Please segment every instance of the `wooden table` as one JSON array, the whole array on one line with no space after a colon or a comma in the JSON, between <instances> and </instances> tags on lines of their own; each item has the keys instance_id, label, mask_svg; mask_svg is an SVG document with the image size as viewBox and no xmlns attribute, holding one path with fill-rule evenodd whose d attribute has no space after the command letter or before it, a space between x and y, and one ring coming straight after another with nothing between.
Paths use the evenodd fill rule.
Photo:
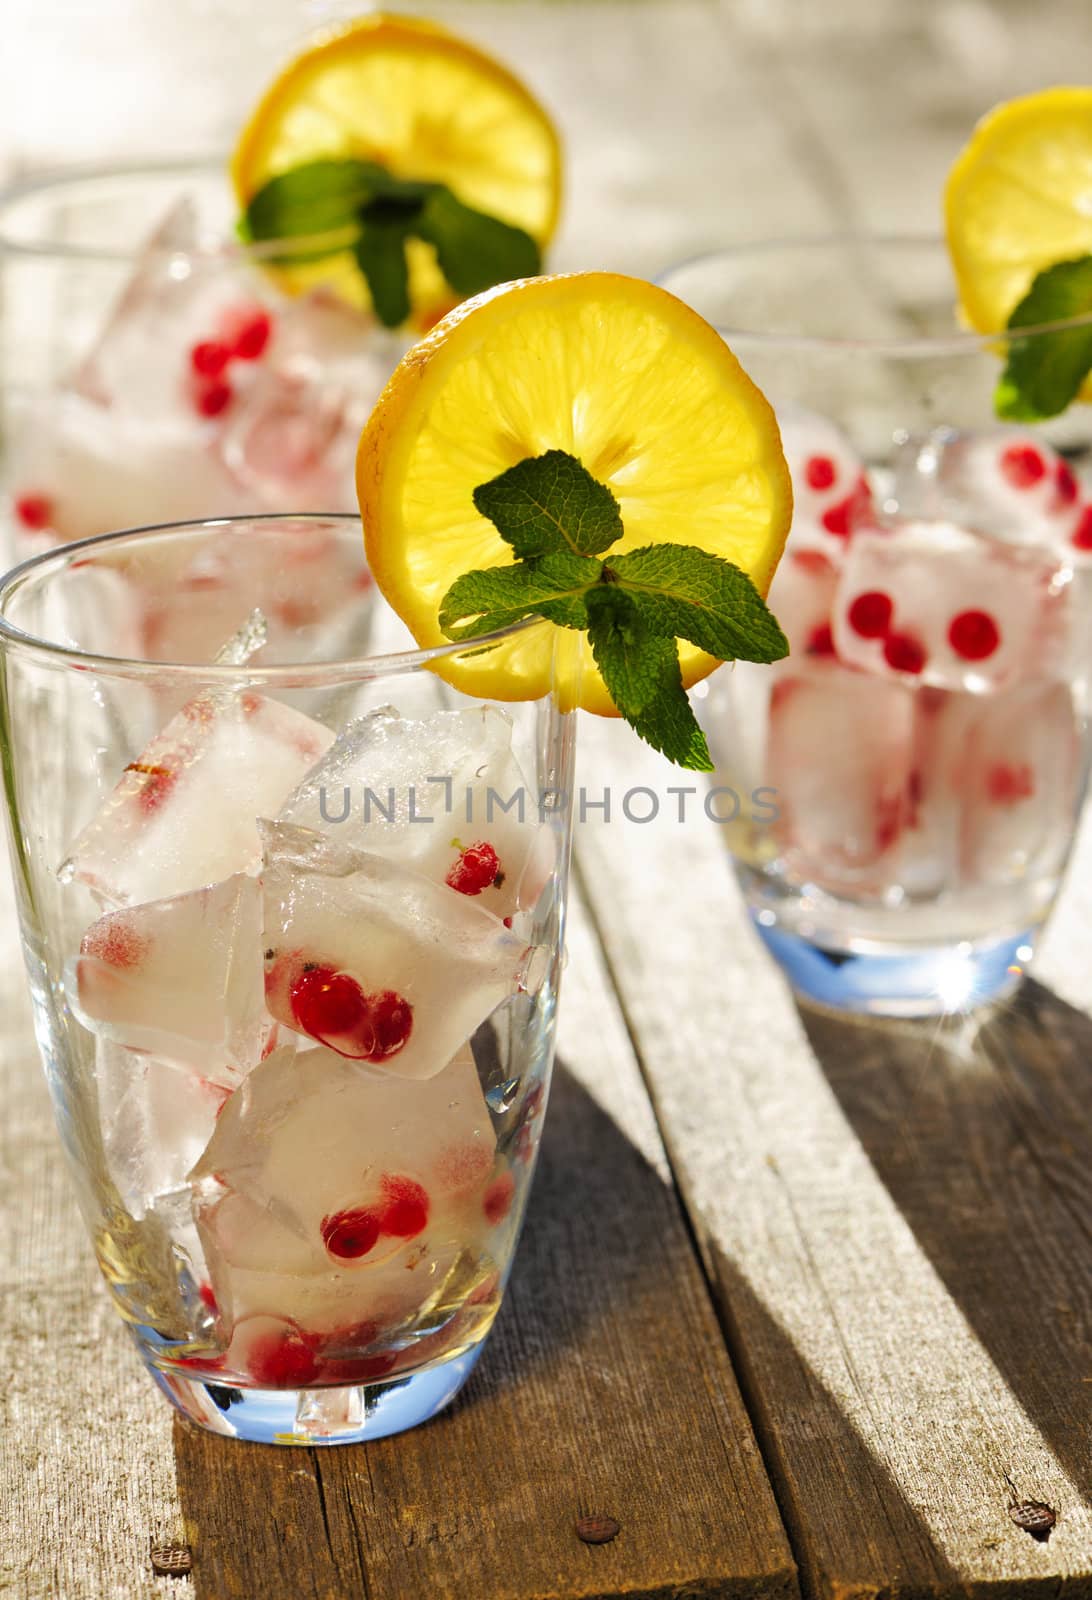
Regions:
<instances>
[{"instance_id":1,"label":"wooden table","mask_svg":"<svg viewBox=\"0 0 1092 1600\"><path fill-rule=\"evenodd\" d=\"M614 726L586 725L580 777L593 801L611 783L616 815L580 828L558 1072L531 1212L509 1298L476 1376L449 1413L413 1434L359 1448L279 1451L214 1439L171 1421L98 1288L54 1136L33 1045L9 912L0 933L0 1186L6 1203L0 1312L0 1590L35 1600L229 1600L567 1600L595 1596L883 1596L887 1600L1092 1596L1092 1259L1091 968L1092 834L1086 835L1032 981L996 1014L934 1026L869 1024L800 1011L748 928L715 825L676 823L666 786L683 780ZM1092 45L1081 4L904 3L599 3L434 6L519 65L558 111L572 147L572 200L558 260L654 271L668 259L728 239L841 224L931 226L944 170L976 114L1000 97L1049 81L1092 77ZM137 48L125 23L137 0L105 0L94 16L118 61ZM298 7L280 0L263 7L262 50L274 59L299 26ZM643 826L619 817L620 795L639 784L660 796L661 819ZM611 1543L587 1543L588 1518L620 1525ZM230 36L198 8L221 65ZM1057 1519L1049 1530L1034 1526L1035 1503Z\"/></svg>"}]
</instances>

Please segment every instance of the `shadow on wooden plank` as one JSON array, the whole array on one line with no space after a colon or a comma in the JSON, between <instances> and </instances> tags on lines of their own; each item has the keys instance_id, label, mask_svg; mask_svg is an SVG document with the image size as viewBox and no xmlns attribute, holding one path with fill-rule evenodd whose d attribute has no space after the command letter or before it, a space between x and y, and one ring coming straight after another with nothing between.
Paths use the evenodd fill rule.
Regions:
<instances>
[{"instance_id":1,"label":"shadow on wooden plank","mask_svg":"<svg viewBox=\"0 0 1092 1600\"><path fill-rule=\"evenodd\" d=\"M940 1023L895 1023L845 1018L801 1008L801 1016L824 1073L880 1178L989 1356L1075 1486L1088 1498L1092 1488L1089 1306L1092 1301L1092 1020L1029 979L1013 1000L976 1018ZM1015 1485L1021 1497L1034 1498L1034 1483Z\"/></svg>"},{"instance_id":2,"label":"shadow on wooden plank","mask_svg":"<svg viewBox=\"0 0 1092 1600\"><path fill-rule=\"evenodd\" d=\"M722 1299L736 1369L800 1566L801 1587L808 1600L863 1600L867 1595L902 1600L952 1600L966 1593L965 1586L892 1476L866 1444L791 1337L725 1253L714 1247L713 1270ZM995 1600L1016 1600L1017 1591L1001 1585ZM827 1518L818 1528L810 1518L818 1507L827 1507ZM793 1514L796 1507L807 1508L809 1520L802 1525Z\"/></svg>"},{"instance_id":3,"label":"shadow on wooden plank","mask_svg":"<svg viewBox=\"0 0 1092 1600\"><path fill-rule=\"evenodd\" d=\"M607 1600L611 1597L794 1597L798 1592L793 1563L675 1194L581 1085L559 1066L530 1212L506 1303L477 1373L448 1412L412 1433L362 1446L317 1450L246 1446L177 1424L176 1457L180 1495L193 1550L197 1600L335 1600L363 1594L374 1600ZM622 1530L611 1544L588 1546L575 1535L574 1520L589 1513L614 1517Z\"/></svg>"}]
</instances>

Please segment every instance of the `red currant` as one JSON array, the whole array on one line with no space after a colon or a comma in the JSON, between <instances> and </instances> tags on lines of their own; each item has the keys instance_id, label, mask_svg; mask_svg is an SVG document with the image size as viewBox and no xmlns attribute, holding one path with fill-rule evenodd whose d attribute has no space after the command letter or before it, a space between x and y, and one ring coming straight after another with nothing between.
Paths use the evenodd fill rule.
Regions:
<instances>
[{"instance_id":1,"label":"red currant","mask_svg":"<svg viewBox=\"0 0 1092 1600\"><path fill-rule=\"evenodd\" d=\"M1042 480L1047 470L1046 463L1041 453L1031 445L1013 444L1003 450L999 459L1000 470L1008 483L1016 489L1029 489Z\"/></svg>"},{"instance_id":2,"label":"red currant","mask_svg":"<svg viewBox=\"0 0 1092 1600\"><path fill-rule=\"evenodd\" d=\"M373 1209L358 1207L339 1212L325 1217L321 1225L323 1241L328 1252L339 1259L354 1260L366 1255L376 1246L383 1230L380 1217Z\"/></svg>"},{"instance_id":3,"label":"red currant","mask_svg":"<svg viewBox=\"0 0 1092 1600\"><path fill-rule=\"evenodd\" d=\"M925 649L921 642L911 634L901 633L889 633L884 641L884 658L887 664L895 670L914 675L920 674L924 668L927 658Z\"/></svg>"},{"instance_id":4,"label":"red currant","mask_svg":"<svg viewBox=\"0 0 1092 1600\"><path fill-rule=\"evenodd\" d=\"M827 456L812 456L805 462L805 479L809 487L818 491L828 489L834 484L836 476L836 468L834 462Z\"/></svg>"},{"instance_id":5,"label":"red currant","mask_svg":"<svg viewBox=\"0 0 1092 1600\"><path fill-rule=\"evenodd\" d=\"M868 591L857 596L850 605L848 613L848 622L853 631L863 638L875 639L884 637L889 631L894 612L894 605L890 596L882 591Z\"/></svg>"},{"instance_id":6,"label":"red currant","mask_svg":"<svg viewBox=\"0 0 1092 1600\"><path fill-rule=\"evenodd\" d=\"M1001 637L997 623L989 613L978 610L967 610L958 614L952 619L948 632L948 641L953 651L962 658L971 661L984 660L993 654L999 646Z\"/></svg>"}]
</instances>

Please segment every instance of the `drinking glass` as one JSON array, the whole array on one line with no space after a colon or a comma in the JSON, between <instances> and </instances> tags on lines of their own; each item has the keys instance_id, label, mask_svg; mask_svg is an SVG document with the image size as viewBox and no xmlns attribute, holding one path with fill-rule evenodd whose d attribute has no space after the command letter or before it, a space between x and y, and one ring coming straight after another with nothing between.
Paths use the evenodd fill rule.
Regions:
<instances>
[{"instance_id":1,"label":"drinking glass","mask_svg":"<svg viewBox=\"0 0 1092 1600\"><path fill-rule=\"evenodd\" d=\"M534 622L485 640L419 651L369 582L356 519L276 517L174 525L104 536L33 557L0 583L3 760L16 899L38 1042L84 1217L110 1294L149 1371L176 1408L207 1429L248 1440L314 1444L376 1437L418 1424L449 1402L470 1373L500 1305L531 1180L550 1073L565 912L575 719L552 698L502 705L466 691L489 672L494 651L536 649ZM197 605L202 575L215 574L222 640L201 659L174 649L172 611ZM322 575L356 563L355 633L326 624ZM268 630L263 612L289 593L301 601L294 626ZM572 684L571 640L559 633L546 658Z\"/></svg>"},{"instance_id":2,"label":"drinking glass","mask_svg":"<svg viewBox=\"0 0 1092 1600\"><path fill-rule=\"evenodd\" d=\"M282 247L276 243L242 247L233 237L234 203L225 164L173 162L72 169L15 185L0 194L0 461L3 539L19 559L51 544L168 519L284 511L350 512L354 509L353 466L356 443L372 403L406 346L406 340L322 290L323 264L303 269L314 279L309 294L289 299L263 267Z\"/></svg>"},{"instance_id":3,"label":"drinking glass","mask_svg":"<svg viewBox=\"0 0 1092 1600\"><path fill-rule=\"evenodd\" d=\"M775 407L793 478L794 526L769 599L790 640L790 657L773 668L739 664L694 691L718 766L719 814L754 926L799 993L837 1008L922 1016L966 1007L1004 992L1018 980L1059 889L1085 790L1088 762L1086 617L1092 518L1081 481L1092 435L1089 409L1079 403L1048 424L1001 426L992 407L1005 344L957 325L954 284L943 240L917 237L836 237L754 245L697 258L668 271L661 282L715 324ZM1030 329L1017 342L1032 348L1052 330Z\"/></svg>"}]
</instances>

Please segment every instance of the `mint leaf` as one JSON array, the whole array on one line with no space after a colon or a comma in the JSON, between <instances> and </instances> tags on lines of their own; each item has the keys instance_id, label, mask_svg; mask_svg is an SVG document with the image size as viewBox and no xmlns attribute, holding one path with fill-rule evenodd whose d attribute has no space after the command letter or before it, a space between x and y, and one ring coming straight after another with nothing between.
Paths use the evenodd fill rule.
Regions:
<instances>
[{"instance_id":1,"label":"mint leaf","mask_svg":"<svg viewBox=\"0 0 1092 1600\"><path fill-rule=\"evenodd\" d=\"M624 535L619 506L609 488L595 479L573 455L557 449L526 459L473 491L474 506L491 521L520 559L532 559L551 552L568 550L582 556L600 555Z\"/></svg>"},{"instance_id":2,"label":"mint leaf","mask_svg":"<svg viewBox=\"0 0 1092 1600\"><path fill-rule=\"evenodd\" d=\"M598 667L617 709L643 739L676 763L691 770L713 771L705 737L695 719L682 684L676 641L652 630L637 604L614 584L601 584L588 594L589 641Z\"/></svg>"},{"instance_id":3,"label":"mint leaf","mask_svg":"<svg viewBox=\"0 0 1092 1600\"><path fill-rule=\"evenodd\" d=\"M496 284L540 274L541 256L536 242L523 230L465 205L446 186L436 186L424 204L417 233L420 237L433 245L445 279L458 294L465 296L475 294Z\"/></svg>"},{"instance_id":4,"label":"mint leaf","mask_svg":"<svg viewBox=\"0 0 1092 1600\"><path fill-rule=\"evenodd\" d=\"M995 413L1008 421L1038 421L1060 414L1072 402L1092 368L1092 324L1008 341L1007 363L994 395ZM1008 331L1015 335L1019 330L1092 315L1092 255L1055 264L1036 275L1028 292L1009 316Z\"/></svg>"},{"instance_id":5,"label":"mint leaf","mask_svg":"<svg viewBox=\"0 0 1092 1600\"><path fill-rule=\"evenodd\" d=\"M788 655L788 641L749 577L731 563L701 548L662 543L612 557L607 571L637 604L646 622L658 633L683 639L722 660L743 659L769 663Z\"/></svg>"},{"instance_id":6,"label":"mint leaf","mask_svg":"<svg viewBox=\"0 0 1092 1600\"><path fill-rule=\"evenodd\" d=\"M373 215L368 220L354 246L354 254L358 265L365 278L376 315L386 327L399 327L408 317L411 309L406 248L408 230L404 221L394 218L390 221Z\"/></svg>"},{"instance_id":7,"label":"mint leaf","mask_svg":"<svg viewBox=\"0 0 1092 1600\"><path fill-rule=\"evenodd\" d=\"M561 626L584 629L589 625L585 596L600 581L601 564L563 552L529 562L466 573L453 584L440 603L439 622L446 636L457 639L495 630L537 614Z\"/></svg>"},{"instance_id":8,"label":"mint leaf","mask_svg":"<svg viewBox=\"0 0 1092 1600\"><path fill-rule=\"evenodd\" d=\"M270 179L251 199L244 214L245 231L252 241L278 240L305 235L317 236L347 228L357 231L360 210L378 191L386 175L379 165L351 159L337 160L329 159L310 162Z\"/></svg>"}]
</instances>

